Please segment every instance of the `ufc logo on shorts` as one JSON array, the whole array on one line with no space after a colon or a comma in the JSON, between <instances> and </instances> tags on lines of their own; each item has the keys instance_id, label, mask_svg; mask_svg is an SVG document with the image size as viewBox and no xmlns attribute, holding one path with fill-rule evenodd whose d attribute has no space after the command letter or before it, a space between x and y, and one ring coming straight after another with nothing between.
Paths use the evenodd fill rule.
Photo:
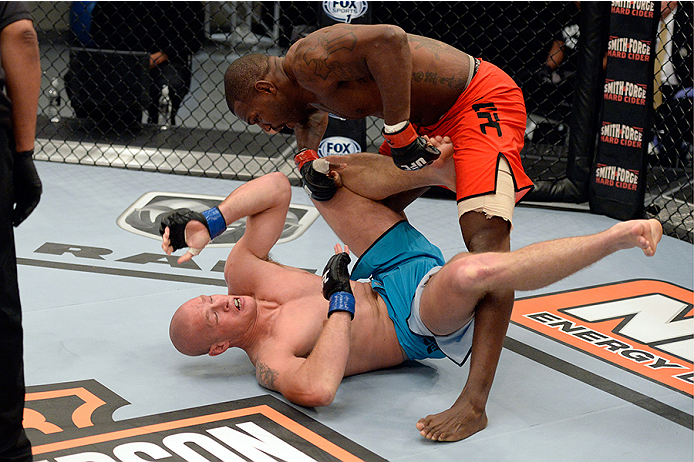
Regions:
<instances>
[{"instance_id":1,"label":"ufc logo on shorts","mask_svg":"<svg viewBox=\"0 0 694 462\"><path fill-rule=\"evenodd\" d=\"M487 128L496 129L498 137L502 137L502 132L500 127L498 114L496 113L497 109L493 103L482 103L480 104L476 104L472 106L473 110L477 113L478 118L487 120L487 122L479 125L483 134L487 134Z\"/></svg>"}]
</instances>

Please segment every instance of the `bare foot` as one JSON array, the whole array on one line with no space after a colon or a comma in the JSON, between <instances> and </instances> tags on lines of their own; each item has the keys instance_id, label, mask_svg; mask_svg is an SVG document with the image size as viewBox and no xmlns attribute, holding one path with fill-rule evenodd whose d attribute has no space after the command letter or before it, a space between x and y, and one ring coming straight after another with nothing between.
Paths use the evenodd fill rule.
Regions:
<instances>
[{"instance_id":1,"label":"bare foot","mask_svg":"<svg viewBox=\"0 0 694 462\"><path fill-rule=\"evenodd\" d=\"M623 226L628 229L628 236L627 236L629 247L638 247L642 249L644 254L649 257L654 255L658 244L662 237L663 232L661 223L653 218L649 220L636 220L625 222Z\"/></svg>"},{"instance_id":2,"label":"bare foot","mask_svg":"<svg viewBox=\"0 0 694 462\"><path fill-rule=\"evenodd\" d=\"M472 410L470 406L456 403L449 409L438 414L428 416L418 421L416 426L422 436L433 441L445 441L449 442L458 441L468 437L486 428L488 421L485 411L480 414Z\"/></svg>"},{"instance_id":3,"label":"bare foot","mask_svg":"<svg viewBox=\"0 0 694 462\"><path fill-rule=\"evenodd\" d=\"M440 185L445 186L452 191L456 191L456 180L455 167L453 159L454 150L454 146L449 137L436 136L436 137L429 139L430 143L439 149L441 153L440 157L430 165L435 171Z\"/></svg>"}]
</instances>

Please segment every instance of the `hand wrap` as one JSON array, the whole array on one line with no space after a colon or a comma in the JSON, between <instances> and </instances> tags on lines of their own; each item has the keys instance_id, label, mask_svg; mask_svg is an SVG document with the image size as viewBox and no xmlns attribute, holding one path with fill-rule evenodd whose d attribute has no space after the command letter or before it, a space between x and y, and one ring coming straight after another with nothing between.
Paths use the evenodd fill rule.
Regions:
<instances>
[{"instance_id":1,"label":"hand wrap","mask_svg":"<svg viewBox=\"0 0 694 462\"><path fill-rule=\"evenodd\" d=\"M404 128L394 133L387 133L384 127L383 136L390 147L393 161L399 169L411 171L418 170L435 161L440 155L440 151L435 147L427 143L426 139L418 135L411 123L407 122Z\"/></svg>"},{"instance_id":2,"label":"hand wrap","mask_svg":"<svg viewBox=\"0 0 694 462\"><path fill-rule=\"evenodd\" d=\"M223 216L216 206L201 213L184 208L173 211L164 216L161 222L159 230L160 234L164 234L166 227L170 229L169 236L174 251L188 246L185 240L185 229L188 222L192 220L198 221L205 225L212 239L222 234L226 229L226 224Z\"/></svg>"},{"instance_id":3,"label":"hand wrap","mask_svg":"<svg viewBox=\"0 0 694 462\"><path fill-rule=\"evenodd\" d=\"M39 203L42 192L42 185L33 161L34 150L14 153L13 176L14 196L13 200L14 206L12 213L12 224L16 227L24 221L33 211Z\"/></svg>"},{"instance_id":4,"label":"hand wrap","mask_svg":"<svg viewBox=\"0 0 694 462\"><path fill-rule=\"evenodd\" d=\"M319 157L316 151L311 149L303 149L294 158L297 168L299 168L302 179L303 188L312 199L318 201L328 201L333 197L337 189L334 179L328 176L329 170L329 162Z\"/></svg>"},{"instance_id":5,"label":"hand wrap","mask_svg":"<svg viewBox=\"0 0 694 462\"><path fill-rule=\"evenodd\" d=\"M344 311L349 312L353 320L355 312L355 301L350 284L350 277L348 267L351 260L350 256L346 252L342 252L331 257L324 270L322 278L323 282L323 286L322 291L324 298L330 301L328 315L329 318L335 311Z\"/></svg>"}]
</instances>

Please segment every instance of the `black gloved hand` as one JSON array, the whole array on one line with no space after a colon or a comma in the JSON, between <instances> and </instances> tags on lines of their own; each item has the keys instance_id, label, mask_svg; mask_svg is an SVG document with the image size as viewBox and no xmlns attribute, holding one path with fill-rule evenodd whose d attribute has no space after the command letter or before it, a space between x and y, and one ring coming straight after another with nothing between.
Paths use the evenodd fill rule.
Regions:
<instances>
[{"instance_id":1,"label":"black gloved hand","mask_svg":"<svg viewBox=\"0 0 694 462\"><path fill-rule=\"evenodd\" d=\"M427 143L426 139L418 135L410 122L407 122L405 126L397 132L391 133L386 132L384 126L383 135L390 147L393 161L397 167L403 170L411 171L418 170L430 164L440 157L440 153L439 149Z\"/></svg>"},{"instance_id":2,"label":"black gloved hand","mask_svg":"<svg viewBox=\"0 0 694 462\"><path fill-rule=\"evenodd\" d=\"M350 283L350 276L348 266L351 261L349 254L345 252L341 252L332 256L325 266L322 276L323 284L322 292L325 299L329 300L334 293L341 292L345 292L352 294Z\"/></svg>"},{"instance_id":3,"label":"black gloved hand","mask_svg":"<svg viewBox=\"0 0 694 462\"><path fill-rule=\"evenodd\" d=\"M341 252L332 256L328 262L323 272L322 278L323 282L322 292L324 296L329 302L328 318L334 313L341 311L349 313L352 319L354 319L356 302L351 289L348 266L351 260L349 254L345 252Z\"/></svg>"},{"instance_id":4,"label":"black gloved hand","mask_svg":"<svg viewBox=\"0 0 694 462\"><path fill-rule=\"evenodd\" d=\"M334 179L326 174L329 173L329 165L326 160L321 160L316 151L311 149L304 149L295 156L295 163L299 169L302 179L302 184L305 191L313 200L320 201L328 201L334 196L337 190L337 186ZM314 161L322 162L324 167L328 170L324 172L317 170Z\"/></svg>"},{"instance_id":5,"label":"black gloved hand","mask_svg":"<svg viewBox=\"0 0 694 462\"><path fill-rule=\"evenodd\" d=\"M14 199L14 207L12 219L12 223L16 227L26 219L33 211L39 203L42 192L42 185L33 161L34 150L15 153L13 171Z\"/></svg>"},{"instance_id":6,"label":"black gloved hand","mask_svg":"<svg viewBox=\"0 0 694 462\"><path fill-rule=\"evenodd\" d=\"M420 169L432 163L439 158L440 154L439 149L431 145L422 137L418 137L410 144L401 148L391 148L392 158L396 166L402 170L412 171Z\"/></svg>"},{"instance_id":7,"label":"black gloved hand","mask_svg":"<svg viewBox=\"0 0 694 462\"><path fill-rule=\"evenodd\" d=\"M335 195L337 188L334 179L316 170L313 161L306 163L300 170L303 188L312 199L318 201L328 201Z\"/></svg>"},{"instance_id":8,"label":"black gloved hand","mask_svg":"<svg viewBox=\"0 0 694 462\"><path fill-rule=\"evenodd\" d=\"M185 229L188 222L192 220L198 221L204 224L209 230L209 226L205 217L202 213L185 208L181 208L168 213L162 219L159 229L160 234L163 235L167 226L169 229L169 238L174 251L187 247L185 240Z\"/></svg>"}]
</instances>

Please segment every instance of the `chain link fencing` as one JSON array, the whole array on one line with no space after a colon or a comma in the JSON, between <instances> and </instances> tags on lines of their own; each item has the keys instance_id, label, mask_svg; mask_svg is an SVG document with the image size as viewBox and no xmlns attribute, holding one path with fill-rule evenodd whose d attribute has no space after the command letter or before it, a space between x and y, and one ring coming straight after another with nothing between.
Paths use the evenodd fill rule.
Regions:
<instances>
[{"instance_id":1,"label":"chain link fencing","mask_svg":"<svg viewBox=\"0 0 694 462\"><path fill-rule=\"evenodd\" d=\"M282 56L294 41L317 28L323 2L30 2L40 43L43 74L38 121L36 158L42 160L244 180L280 170L298 185L293 161L296 145L292 135L268 135L257 126L248 126L228 111L223 92L223 75L231 61L252 51ZM525 169L534 181L560 178L566 170L574 81L578 72L573 57L579 42L577 2L368 2L372 23L395 23L408 32L436 38L499 66L515 79L524 91L528 115L526 141L522 156ZM667 62L679 69L678 78L663 86L664 101L656 111L649 156L646 213L663 221L667 233L692 243L694 226L692 189L691 2L679 12L687 26L666 40L678 52L683 48L676 40L688 40L690 55ZM147 73L152 43L162 40L171 57L166 71ZM381 139L382 120L367 118L366 151L377 152ZM117 32L121 36L115 41L107 37Z\"/></svg>"},{"instance_id":2,"label":"chain link fencing","mask_svg":"<svg viewBox=\"0 0 694 462\"><path fill-rule=\"evenodd\" d=\"M648 160L649 166L645 206L647 214L662 220L667 233L692 243L694 226L692 164L692 142L694 134L693 119L693 86L692 68L694 64L692 52L693 28L693 2L677 2L677 8L672 12L665 11L661 20L656 45L654 92L654 117L652 143Z\"/></svg>"}]
</instances>

